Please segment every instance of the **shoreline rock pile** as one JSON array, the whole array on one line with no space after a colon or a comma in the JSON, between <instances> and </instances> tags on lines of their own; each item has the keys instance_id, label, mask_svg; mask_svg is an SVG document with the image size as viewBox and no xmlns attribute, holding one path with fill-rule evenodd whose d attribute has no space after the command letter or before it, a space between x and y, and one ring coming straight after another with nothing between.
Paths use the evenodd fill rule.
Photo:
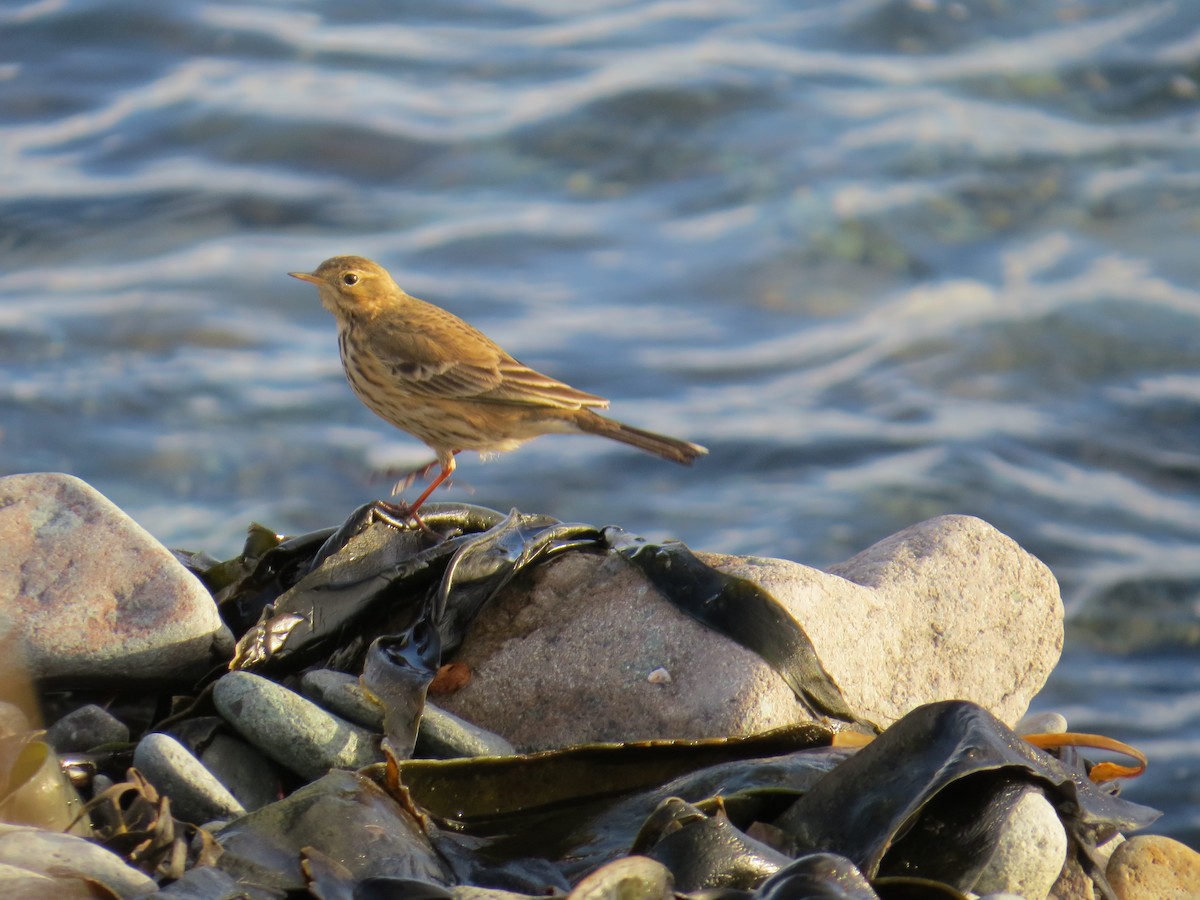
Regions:
<instances>
[{"instance_id":1,"label":"shoreline rock pile","mask_svg":"<svg viewBox=\"0 0 1200 900\"><path fill-rule=\"evenodd\" d=\"M0 896L509 898L521 896L668 898L901 897L1147 898L1200 890L1200 855L1162 836L1121 838L1158 817L1088 779L1089 764L1076 750L1040 751L1017 734L1067 729L1060 716L1020 722L1063 647L1063 607L1052 573L1013 541L979 519L949 515L907 528L824 572L782 560L694 553L677 544L648 544L623 532L453 504L430 505L426 529L400 529L367 506L340 527L286 540L253 528L244 555L226 562L166 550L96 490L67 474L0 477L0 621L3 631L0 767L5 779L0 828Z\"/></svg>"}]
</instances>

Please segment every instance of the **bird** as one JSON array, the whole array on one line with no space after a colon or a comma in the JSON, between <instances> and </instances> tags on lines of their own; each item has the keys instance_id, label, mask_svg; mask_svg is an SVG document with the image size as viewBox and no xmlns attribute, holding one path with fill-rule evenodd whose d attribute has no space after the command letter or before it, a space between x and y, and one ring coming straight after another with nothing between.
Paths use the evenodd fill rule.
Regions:
<instances>
[{"instance_id":1,"label":"bird","mask_svg":"<svg viewBox=\"0 0 1200 900\"><path fill-rule=\"evenodd\" d=\"M362 256L336 256L323 261L314 271L287 273L316 286L322 304L336 319L341 360L349 385L361 401L380 418L424 442L436 454L436 460L417 472L428 475L436 464L441 470L415 502L400 507L403 517L421 524L417 511L456 468L455 458L462 450L489 453L509 451L538 436L555 433L600 435L680 464L689 464L709 451L698 444L633 427L593 411L610 406L606 398L577 389L522 364L491 339L453 313L405 293L384 267ZM412 479L398 483L396 493Z\"/></svg>"}]
</instances>

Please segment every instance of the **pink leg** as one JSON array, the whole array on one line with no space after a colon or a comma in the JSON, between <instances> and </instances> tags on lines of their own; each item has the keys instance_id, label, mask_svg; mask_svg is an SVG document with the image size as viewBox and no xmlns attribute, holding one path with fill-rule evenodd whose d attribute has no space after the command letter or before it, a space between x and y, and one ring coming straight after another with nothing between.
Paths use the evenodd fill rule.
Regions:
<instances>
[{"instance_id":1,"label":"pink leg","mask_svg":"<svg viewBox=\"0 0 1200 900\"><path fill-rule=\"evenodd\" d=\"M455 461L452 457L447 466L443 467L437 477L432 480L425 490L416 501L407 507L409 516L420 521L416 515L417 511L435 490L452 474L456 467Z\"/></svg>"},{"instance_id":2,"label":"pink leg","mask_svg":"<svg viewBox=\"0 0 1200 900\"><path fill-rule=\"evenodd\" d=\"M454 450L448 461L415 502L411 504L398 504L397 508L403 511L399 515L412 521L420 527L425 528L424 523L416 512L432 494L456 469L456 463L454 458L460 451ZM420 474L424 474L433 468L436 462L426 467Z\"/></svg>"},{"instance_id":3,"label":"pink leg","mask_svg":"<svg viewBox=\"0 0 1200 900\"><path fill-rule=\"evenodd\" d=\"M395 496L401 493L413 484L417 478L428 478L439 463L436 459L425 465L411 470L388 469L383 473L384 477L398 479L392 487L391 494Z\"/></svg>"}]
</instances>

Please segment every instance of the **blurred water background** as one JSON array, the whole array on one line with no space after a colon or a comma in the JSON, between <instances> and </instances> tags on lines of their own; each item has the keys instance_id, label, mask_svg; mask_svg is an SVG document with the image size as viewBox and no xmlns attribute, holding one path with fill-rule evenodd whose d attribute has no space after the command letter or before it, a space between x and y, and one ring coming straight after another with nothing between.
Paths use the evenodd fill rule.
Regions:
<instances>
[{"instance_id":1,"label":"blurred water background","mask_svg":"<svg viewBox=\"0 0 1200 900\"><path fill-rule=\"evenodd\" d=\"M617 417L707 444L713 454L687 470L598 439L548 437L486 464L465 456L452 491L439 496L685 539L693 547L831 564L912 523L944 512L981 515L1047 562L1061 581L1069 619L1065 658L1036 705L1147 750L1151 771L1125 793L1169 812L1156 830L1200 846L1200 245L1200 3L1127 0L760 0L348 2L8 0L0 5L0 474L57 469L86 478L167 544L231 556L251 519L289 533L337 523L356 505L388 491L380 469L426 462L428 451L365 411L342 380L332 322L311 288L284 275L345 251L376 257L410 292L464 315L529 364L611 400Z\"/></svg>"}]
</instances>

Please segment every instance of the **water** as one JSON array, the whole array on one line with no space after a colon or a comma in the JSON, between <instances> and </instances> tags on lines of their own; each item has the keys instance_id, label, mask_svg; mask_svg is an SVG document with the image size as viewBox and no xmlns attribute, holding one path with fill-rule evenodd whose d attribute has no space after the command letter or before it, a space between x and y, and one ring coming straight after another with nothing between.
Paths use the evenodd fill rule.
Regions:
<instances>
[{"instance_id":1,"label":"water","mask_svg":"<svg viewBox=\"0 0 1200 900\"><path fill-rule=\"evenodd\" d=\"M284 275L345 251L378 258L410 292L461 313L534 367L611 398L617 417L708 444L713 455L687 470L590 438L546 438L490 463L464 457L451 497L680 538L699 548L785 557L823 567L929 515L979 514L1044 559L1061 579L1069 617L1067 654L1036 707L1066 711L1074 728L1103 731L1149 750L1152 769L1127 795L1169 811L1159 830L1200 845L1195 783L1200 772L1200 340L1200 140L1200 7L1192 3L1083 0L557 3L540 0L446 4L12 1L0 5L0 472L64 470L90 481L168 544L231 555L251 519L289 533L326 525L388 488L378 469L426 462L428 453L360 408L341 378L331 323L311 288Z\"/></svg>"}]
</instances>

